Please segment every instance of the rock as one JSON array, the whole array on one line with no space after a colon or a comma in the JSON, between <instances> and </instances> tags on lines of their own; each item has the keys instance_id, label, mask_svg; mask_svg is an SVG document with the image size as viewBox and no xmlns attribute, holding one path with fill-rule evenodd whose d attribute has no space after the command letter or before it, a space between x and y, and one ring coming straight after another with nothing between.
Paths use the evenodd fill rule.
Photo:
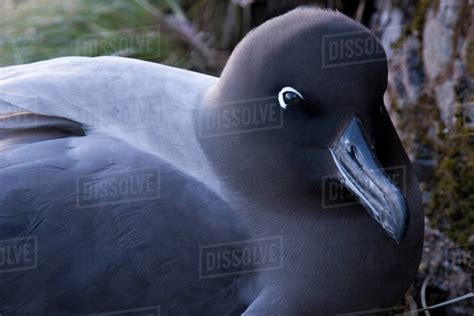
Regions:
<instances>
[{"instance_id":1,"label":"rock","mask_svg":"<svg viewBox=\"0 0 474 316\"><path fill-rule=\"evenodd\" d=\"M457 49L457 42L456 25L461 16L460 11L464 5L464 1L440 0L437 7L431 6L428 10L423 31L423 59L425 62L425 70L429 81L432 82L442 77L447 76L452 66L453 58L453 54Z\"/></svg>"},{"instance_id":2,"label":"rock","mask_svg":"<svg viewBox=\"0 0 474 316\"><path fill-rule=\"evenodd\" d=\"M373 29L376 33L381 32L380 40L386 52L387 56L389 60L395 57L395 52L392 48L392 45L398 41L399 41L403 34L404 16L402 11L398 8L392 6L390 1L380 1L378 7L380 11L379 20L376 25Z\"/></svg>"},{"instance_id":3,"label":"rock","mask_svg":"<svg viewBox=\"0 0 474 316\"><path fill-rule=\"evenodd\" d=\"M455 100L456 97L454 89L455 82L451 79L449 79L438 85L434 91L436 102L440 111L441 119L445 124L449 128L454 124Z\"/></svg>"},{"instance_id":4,"label":"rock","mask_svg":"<svg viewBox=\"0 0 474 316\"><path fill-rule=\"evenodd\" d=\"M388 57L389 63L389 89L395 94L399 107L404 107L416 103L422 92L424 84L424 73L421 52L421 44L419 39L413 35L408 36L404 30L407 18L401 9L393 5L391 1L383 0L379 0L376 6L378 10L372 20L372 28L379 37ZM388 106L392 106L389 101Z\"/></svg>"}]
</instances>

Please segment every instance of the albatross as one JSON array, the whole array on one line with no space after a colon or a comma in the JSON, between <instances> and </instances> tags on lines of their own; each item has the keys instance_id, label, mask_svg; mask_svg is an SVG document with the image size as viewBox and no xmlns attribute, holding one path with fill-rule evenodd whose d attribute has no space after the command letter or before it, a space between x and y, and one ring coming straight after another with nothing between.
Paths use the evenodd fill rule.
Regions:
<instances>
[{"instance_id":1,"label":"albatross","mask_svg":"<svg viewBox=\"0 0 474 316\"><path fill-rule=\"evenodd\" d=\"M303 7L270 20L250 32L235 48L219 78L145 61L116 57L68 57L0 68L0 310L1 314L64 315L112 314L193 315L331 315L392 307L400 300L415 276L421 255L424 225L420 195L415 174L385 107L383 97L387 84L387 59L380 43L369 30L340 13Z\"/></svg>"}]
</instances>

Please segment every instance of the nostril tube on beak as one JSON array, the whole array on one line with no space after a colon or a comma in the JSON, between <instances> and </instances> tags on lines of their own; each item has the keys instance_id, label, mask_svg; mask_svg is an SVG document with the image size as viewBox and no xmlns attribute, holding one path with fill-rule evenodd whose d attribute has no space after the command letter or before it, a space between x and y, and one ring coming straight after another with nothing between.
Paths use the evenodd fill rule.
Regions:
<instances>
[{"instance_id":1,"label":"nostril tube on beak","mask_svg":"<svg viewBox=\"0 0 474 316\"><path fill-rule=\"evenodd\" d=\"M368 142L361 123L358 119L353 118L344 131L340 138L334 146L330 148L332 156L341 176L341 182L354 194L361 204L376 221L382 226L389 236L391 236L398 243L402 240L407 230L408 224L408 211L405 197L396 185L391 180L378 160Z\"/></svg>"}]
</instances>

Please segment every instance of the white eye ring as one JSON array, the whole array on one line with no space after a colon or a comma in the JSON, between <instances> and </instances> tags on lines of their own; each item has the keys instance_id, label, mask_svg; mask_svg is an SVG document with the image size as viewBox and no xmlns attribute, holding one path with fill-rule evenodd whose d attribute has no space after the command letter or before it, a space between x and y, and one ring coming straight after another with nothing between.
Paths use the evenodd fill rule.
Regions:
<instances>
[{"instance_id":1,"label":"white eye ring","mask_svg":"<svg viewBox=\"0 0 474 316\"><path fill-rule=\"evenodd\" d=\"M279 92L278 96L278 100L280 105L285 110L288 105L284 99L284 94L288 92L292 92L296 94L302 99L304 99L302 95L295 89L291 87L285 87Z\"/></svg>"}]
</instances>

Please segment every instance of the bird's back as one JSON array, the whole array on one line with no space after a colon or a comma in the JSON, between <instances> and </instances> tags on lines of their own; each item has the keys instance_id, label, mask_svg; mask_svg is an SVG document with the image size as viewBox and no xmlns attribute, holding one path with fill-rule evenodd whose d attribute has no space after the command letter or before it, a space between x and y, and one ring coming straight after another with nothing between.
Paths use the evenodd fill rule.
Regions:
<instances>
[{"instance_id":1,"label":"bird's back","mask_svg":"<svg viewBox=\"0 0 474 316\"><path fill-rule=\"evenodd\" d=\"M65 58L28 65L5 68L0 79L0 110L3 115L0 125L0 235L3 250L17 250L30 243L33 259L29 265L20 257L0 267L0 311L52 315L78 315L148 308L174 315L240 313L246 308L239 295L239 277L202 278L200 272L200 249L208 245L245 239L241 226L224 201L188 171L192 169L187 152L177 143L187 137L189 145L186 150L193 151L192 128L185 120L191 120L189 107L196 106L199 95L214 78L142 62L115 58ZM172 123L181 113L182 121L173 128ZM194 159L201 157L198 148L194 147ZM200 77L201 83L194 83L193 76ZM193 84L185 91L179 91L187 84Z\"/></svg>"},{"instance_id":2,"label":"bird's back","mask_svg":"<svg viewBox=\"0 0 474 316\"><path fill-rule=\"evenodd\" d=\"M198 143L194 123L194 116L199 115L202 97L210 86L216 82L217 78L198 73L158 64L120 57L66 57L25 65L20 65L3 68L0 75L0 117L0 131L4 136L0 143L5 143L5 135L6 131L55 125L70 132L90 134L99 132L119 138L139 149L159 156L181 170L194 176L199 177L195 170L207 170L205 160ZM15 114L7 119L5 114Z\"/></svg>"}]
</instances>

